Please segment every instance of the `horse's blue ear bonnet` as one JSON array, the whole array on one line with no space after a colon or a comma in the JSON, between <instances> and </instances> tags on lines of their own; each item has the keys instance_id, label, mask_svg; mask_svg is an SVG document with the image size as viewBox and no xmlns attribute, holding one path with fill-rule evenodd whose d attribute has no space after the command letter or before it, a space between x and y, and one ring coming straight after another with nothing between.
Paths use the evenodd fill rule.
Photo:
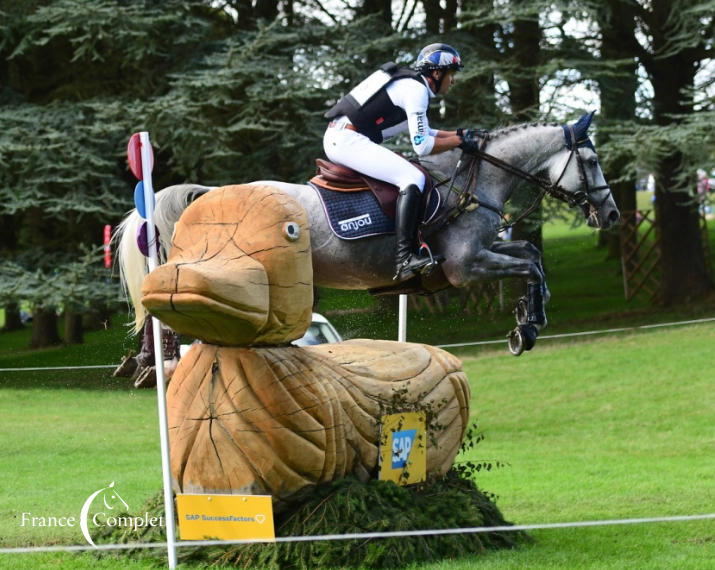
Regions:
<instances>
[{"instance_id":1,"label":"horse's blue ear bonnet","mask_svg":"<svg viewBox=\"0 0 715 570\"><path fill-rule=\"evenodd\" d=\"M570 130L567 125L562 125L565 134L566 146L569 150L573 149L574 141L578 148L587 147L595 151L593 144L588 136L588 128L590 127L595 111L591 111L593 112L584 114L573 126L573 130L575 137L575 142L572 138Z\"/></svg>"}]
</instances>

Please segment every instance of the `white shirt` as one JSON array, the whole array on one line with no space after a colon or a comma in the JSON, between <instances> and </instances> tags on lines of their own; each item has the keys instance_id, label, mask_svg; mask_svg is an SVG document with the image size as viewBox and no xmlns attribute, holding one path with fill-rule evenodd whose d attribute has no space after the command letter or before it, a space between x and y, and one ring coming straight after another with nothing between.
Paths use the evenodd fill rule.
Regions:
<instances>
[{"instance_id":1,"label":"white shirt","mask_svg":"<svg viewBox=\"0 0 715 570\"><path fill-rule=\"evenodd\" d=\"M417 156L426 156L433 150L436 135L438 131L430 128L428 124L427 111L429 104L429 100L435 96L429 87L426 79L422 76L423 86L414 80L402 79L389 84L386 91L393 104L405 110L407 117L406 121L382 131L383 141L403 132L409 131L410 141Z\"/></svg>"}]
</instances>

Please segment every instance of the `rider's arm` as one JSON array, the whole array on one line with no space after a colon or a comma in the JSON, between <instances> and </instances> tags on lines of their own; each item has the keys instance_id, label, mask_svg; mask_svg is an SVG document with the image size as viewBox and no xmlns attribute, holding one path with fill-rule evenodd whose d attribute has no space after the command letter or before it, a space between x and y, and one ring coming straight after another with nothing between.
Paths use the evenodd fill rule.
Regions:
<instances>
[{"instance_id":1,"label":"rider's arm","mask_svg":"<svg viewBox=\"0 0 715 570\"><path fill-rule=\"evenodd\" d=\"M458 147L463 142L457 135L456 131L438 131L435 137L434 145L430 154L438 154Z\"/></svg>"},{"instance_id":2,"label":"rider's arm","mask_svg":"<svg viewBox=\"0 0 715 570\"><path fill-rule=\"evenodd\" d=\"M408 119L408 125L411 143L418 156L423 156L437 154L456 148L462 142L455 131L437 131L429 127L426 111L429 104L429 91L425 86L424 90L415 87L415 82L404 80L405 85L411 87L410 92L404 94L403 100Z\"/></svg>"}]
</instances>

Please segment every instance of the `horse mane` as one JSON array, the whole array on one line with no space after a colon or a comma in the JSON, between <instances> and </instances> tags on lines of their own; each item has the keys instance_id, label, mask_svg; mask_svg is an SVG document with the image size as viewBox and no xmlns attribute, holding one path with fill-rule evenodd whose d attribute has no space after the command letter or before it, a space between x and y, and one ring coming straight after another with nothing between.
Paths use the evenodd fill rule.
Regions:
<instances>
[{"instance_id":1,"label":"horse mane","mask_svg":"<svg viewBox=\"0 0 715 570\"><path fill-rule=\"evenodd\" d=\"M534 122L530 123L526 123L515 125L498 126L496 130L489 132L490 138L496 138L510 134L520 130L535 127L557 127L561 125L555 122L551 123L547 122Z\"/></svg>"}]
</instances>

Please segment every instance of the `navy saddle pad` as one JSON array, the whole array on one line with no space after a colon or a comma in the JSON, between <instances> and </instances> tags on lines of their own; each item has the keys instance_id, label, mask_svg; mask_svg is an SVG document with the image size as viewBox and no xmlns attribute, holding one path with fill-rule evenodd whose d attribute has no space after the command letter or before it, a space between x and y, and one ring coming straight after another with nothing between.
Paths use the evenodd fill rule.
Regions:
<instances>
[{"instance_id":1,"label":"navy saddle pad","mask_svg":"<svg viewBox=\"0 0 715 570\"><path fill-rule=\"evenodd\" d=\"M320 196L326 215L332 230L340 239L351 240L372 236L390 234L395 234L395 222L384 214L377 199L370 190L355 192L342 192L325 189L311 184ZM441 200L439 193L435 190L431 194L424 221L430 221L439 209Z\"/></svg>"}]
</instances>

